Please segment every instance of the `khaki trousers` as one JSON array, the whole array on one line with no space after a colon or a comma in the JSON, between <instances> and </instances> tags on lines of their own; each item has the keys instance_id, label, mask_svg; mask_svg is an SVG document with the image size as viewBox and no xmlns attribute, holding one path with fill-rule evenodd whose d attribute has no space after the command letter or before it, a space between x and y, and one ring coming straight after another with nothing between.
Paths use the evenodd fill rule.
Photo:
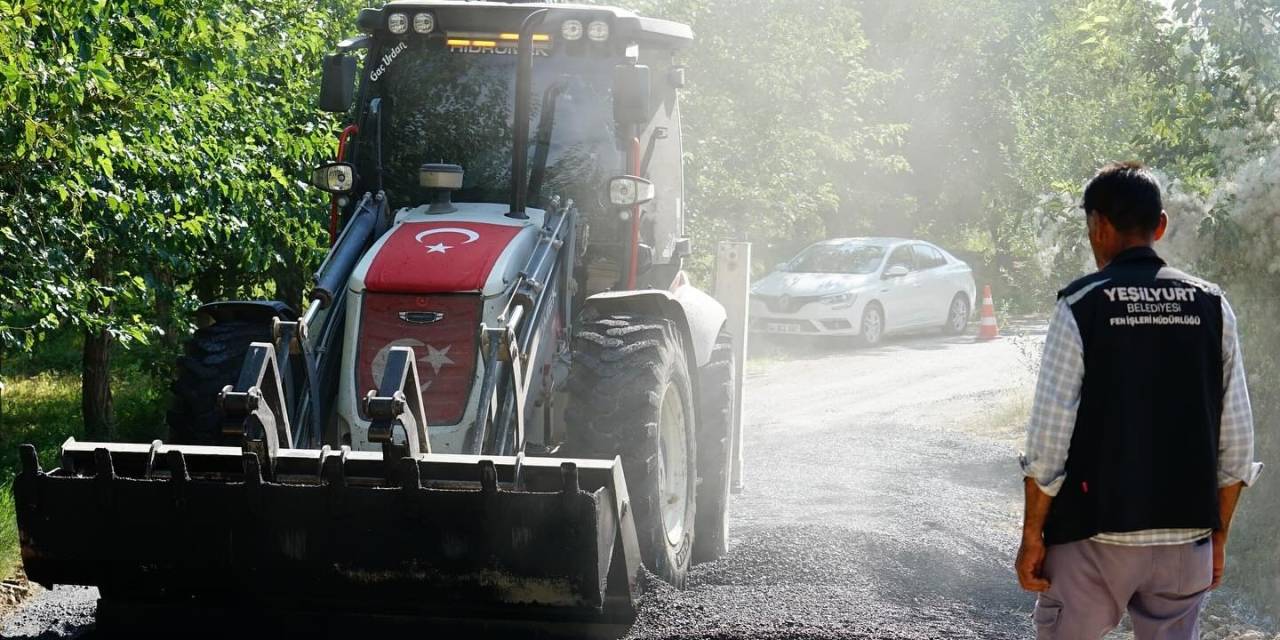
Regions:
<instances>
[{"instance_id":1,"label":"khaki trousers","mask_svg":"<svg viewBox=\"0 0 1280 640\"><path fill-rule=\"evenodd\" d=\"M1212 578L1212 543L1208 541L1176 545L1141 547L1119 546L1085 540L1049 547L1044 566L1045 577L1051 582L1051 589L1039 595L1033 616L1038 640L1097 640L1119 625L1125 610L1129 612L1137 640L1198 640L1198 615Z\"/></svg>"}]
</instances>

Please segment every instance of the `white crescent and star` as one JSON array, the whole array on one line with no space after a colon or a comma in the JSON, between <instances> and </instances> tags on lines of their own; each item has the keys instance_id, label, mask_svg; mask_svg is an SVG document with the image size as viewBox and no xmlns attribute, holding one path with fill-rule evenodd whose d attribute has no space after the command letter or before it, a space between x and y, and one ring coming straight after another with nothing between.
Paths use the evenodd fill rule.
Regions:
<instances>
[{"instance_id":1,"label":"white crescent and star","mask_svg":"<svg viewBox=\"0 0 1280 640\"><path fill-rule=\"evenodd\" d=\"M448 233L460 234L466 238L462 244L469 244L474 242L480 238L480 234L472 230L455 227L440 227L442 228L429 229L416 234L415 239L418 243L423 244L424 239L435 234ZM439 241L434 244L428 245L423 245L427 250L428 253L446 253L455 246L448 245L441 241Z\"/></svg>"},{"instance_id":2,"label":"white crescent and star","mask_svg":"<svg viewBox=\"0 0 1280 640\"><path fill-rule=\"evenodd\" d=\"M372 367L375 383L381 380L391 348L398 346L406 346L414 348L417 362L431 366L433 377L439 375L441 369L447 365L457 364L447 356L453 345L448 345L441 349L411 338L403 338L389 343L376 354L372 363ZM424 391L431 385L432 381L420 382L419 392ZM427 355L419 355L424 346Z\"/></svg>"},{"instance_id":3,"label":"white crescent and star","mask_svg":"<svg viewBox=\"0 0 1280 640\"><path fill-rule=\"evenodd\" d=\"M428 343L427 348L428 353L425 357L418 358L418 362L424 362L432 367L433 371L433 375L438 375L441 368L446 365L456 363L447 356L453 345L448 345L442 349L438 349Z\"/></svg>"}]
</instances>

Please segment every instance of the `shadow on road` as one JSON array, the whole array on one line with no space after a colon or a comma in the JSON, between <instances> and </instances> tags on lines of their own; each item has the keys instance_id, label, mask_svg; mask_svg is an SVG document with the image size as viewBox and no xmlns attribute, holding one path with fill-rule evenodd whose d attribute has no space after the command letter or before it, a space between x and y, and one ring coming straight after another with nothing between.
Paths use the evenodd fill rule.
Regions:
<instances>
[{"instance_id":1,"label":"shadow on road","mask_svg":"<svg viewBox=\"0 0 1280 640\"><path fill-rule=\"evenodd\" d=\"M948 335L935 330L908 333L886 336L880 344L873 347L863 346L858 337L772 334L754 333L749 340L749 359L814 360L835 356L852 356L873 358L896 354L904 350L919 351L942 351L958 345L972 344L977 341L976 327L972 327L962 335ZM1040 316L1016 316L1001 325L1001 339L1042 338L1047 330L1044 318Z\"/></svg>"}]
</instances>

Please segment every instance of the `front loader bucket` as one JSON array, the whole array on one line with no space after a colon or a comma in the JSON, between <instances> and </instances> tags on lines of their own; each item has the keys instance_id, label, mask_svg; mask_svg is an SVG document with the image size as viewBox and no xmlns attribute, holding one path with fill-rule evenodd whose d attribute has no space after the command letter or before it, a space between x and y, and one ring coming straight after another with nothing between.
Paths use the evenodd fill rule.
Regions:
<instances>
[{"instance_id":1,"label":"front loader bucket","mask_svg":"<svg viewBox=\"0 0 1280 640\"><path fill-rule=\"evenodd\" d=\"M41 584L93 585L101 589L100 617L175 608L212 611L225 607L239 616L285 612L448 619L624 623L632 618L639 593L640 559L619 461L425 454L385 464L380 453L281 449L273 462L231 447L80 443L70 439L62 449L62 468L43 472L30 445L22 449L23 468L14 485L23 560L28 577Z\"/></svg>"}]
</instances>

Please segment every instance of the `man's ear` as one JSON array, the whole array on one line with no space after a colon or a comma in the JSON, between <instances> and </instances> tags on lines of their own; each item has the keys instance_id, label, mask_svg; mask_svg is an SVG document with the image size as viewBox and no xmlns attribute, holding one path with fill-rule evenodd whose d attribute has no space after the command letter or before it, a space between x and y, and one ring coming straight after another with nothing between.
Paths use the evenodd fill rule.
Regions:
<instances>
[{"instance_id":1,"label":"man's ear","mask_svg":"<svg viewBox=\"0 0 1280 640\"><path fill-rule=\"evenodd\" d=\"M1169 220L1167 213L1163 210L1159 217L1158 223L1153 236L1153 241L1160 241L1166 232Z\"/></svg>"},{"instance_id":2,"label":"man's ear","mask_svg":"<svg viewBox=\"0 0 1280 640\"><path fill-rule=\"evenodd\" d=\"M1109 220L1098 211L1090 211L1086 217L1087 229L1090 236L1095 240L1102 241L1114 231Z\"/></svg>"}]
</instances>

